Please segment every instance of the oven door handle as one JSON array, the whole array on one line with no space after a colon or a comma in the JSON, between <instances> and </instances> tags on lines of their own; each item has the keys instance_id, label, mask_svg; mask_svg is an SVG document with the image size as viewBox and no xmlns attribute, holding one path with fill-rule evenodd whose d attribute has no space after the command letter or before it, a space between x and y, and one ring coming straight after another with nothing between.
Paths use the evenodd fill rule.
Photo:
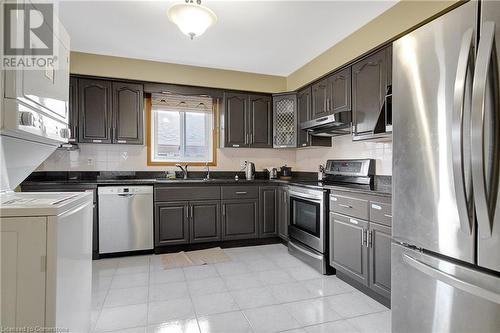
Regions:
<instances>
[{"instance_id":1,"label":"oven door handle","mask_svg":"<svg viewBox=\"0 0 500 333\"><path fill-rule=\"evenodd\" d=\"M301 247L300 247L292 242L288 242L288 245L301 252L309 256L311 256L317 259L321 259L320 260L324 257L321 256L306 250Z\"/></svg>"}]
</instances>

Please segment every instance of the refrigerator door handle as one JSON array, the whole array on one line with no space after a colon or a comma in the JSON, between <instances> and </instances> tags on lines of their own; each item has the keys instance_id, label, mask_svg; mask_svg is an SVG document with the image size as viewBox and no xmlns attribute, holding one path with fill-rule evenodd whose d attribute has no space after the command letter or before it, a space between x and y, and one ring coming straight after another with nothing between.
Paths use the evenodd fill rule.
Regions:
<instances>
[{"instance_id":1,"label":"refrigerator door handle","mask_svg":"<svg viewBox=\"0 0 500 333\"><path fill-rule=\"evenodd\" d=\"M454 91L454 103L452 121L452 151L453 173L455 193L460 220L461 231L470 235L472 232L472 218L471 214L472 208L468 203L468 198L466 185L467 181L465 174L464 163L469 163L464 156L464 143L470 140L464 140L464 136L469 133L468 128L464 128L464 118L470 117L469 108L465 106L467 90L467 81L472 79L471 71L474 65L473 36L474 30L471 28L464 33L461 44L457 68Z\"/></svg>"},{"instance_id":2,"label":"refrigerator door handle","mask_svg":"<svg viewBox=\"0 0 500 333\"><path fill-rule=\"evenodd\" d=\"M461 290L476 296L486 299L497 304L500 304L500 293L486 289L464 280L460 279L429 264L421 261L407 254L403 254L403 259L405 263L425 274L431 277L449 285L453 287Z\"/></svg>"},{"instance_id":3,"label":"refrigerator door handle","mask_svg":"<svg viewBox=\"0 0 500 333\"><path fill-rule=\"evenodd\" d=\"M473 181L474 198L476 207L476 214L481 238L490 238L492 233L491 218L491 210L488 203L486 177L485 171L484 148L485 103L486 99L488 73L490 69L490 65L492 58L495 35L495 22L485 22L481 27L481 39L478 47L477 58L474 74L472 97L471 134L472 177Z\"/></svg>"}]
</instances>

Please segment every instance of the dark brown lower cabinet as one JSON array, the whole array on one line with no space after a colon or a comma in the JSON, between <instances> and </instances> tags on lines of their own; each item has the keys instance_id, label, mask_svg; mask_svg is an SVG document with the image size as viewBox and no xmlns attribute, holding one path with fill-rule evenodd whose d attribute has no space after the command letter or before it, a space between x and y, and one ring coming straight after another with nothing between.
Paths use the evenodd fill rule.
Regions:
<instances>
[{"instance_id":1,"label":"dark brown lower cabinet","mask_svg":"<svg viewBox=\"0 0 500 333\"><path fill-rule=\"evenodd\" d=\"M370 249L369 254L369 262L370 266L369 271L369 286L372 290L385 297L390 299L391 291L391 228L387 226L381 225L374 223L370 223L369 244Z\"/></svg>"},{"instance_id":2,"label":"dark brown lower cabinet","mask_svg":"<svg viewBox=\"0 0 500 333\"><path fill-rule=\"evenodd\" d=\"M258 237L258 199L238 199L234 200L222 200L222 217L223 231L222 240L229 240L250 239Z\"/></svg>"},{"instance_id":3,"label":"dark brown lower cabinet","mask_svg":"<svg viewBox=\"0 0 500 333\"><path fill-rule=\"evenodd\" d=\"M362 284L368 285L368 248L366 245L366 233L369 223L365 221L348 217L340 214L330 213L330 264L337 269Z\"/></svg>"},{"instance_id":4,"label":"dark brown lower cabinet","mask_svg":"<svg viewBox=\"0 0 500 333\"><path fill-rule=\"evenodd\" d=\"M343 215L334 213L330 213L330 264L345 275L369 288L374 292L388 300L390 299L391 291L391 227L350 217Z\"/></svg>"},{"instance_id":5,"label":"dark brown lower cabinet","mask_svg":"<svg viewBox=\"0 0 500 333\"><path fill-rule=\"evenodd\" d=\"M220 206L220 200L215 200L213 201L205 201L189 202L190 218L191 221L190 226L190 242L193 243L215 241L220 241L222 232L221 231Z\"/></svg>"},{"instance_id":6,"label":"dark brown lower cabinet","mask_svg":"<svg viewBox=\"0 0 500 333\"><path fill-rule=\"evenodd\" d=\"M288 240L288 235L289 215L288 192L288 187L279 187L277 192L278 196L278 209L277 213L278 217L278 236L284 240Z\"/></svg>"},{"instance_id":7,"label":"dark brown lower cabinet","mask_svg":"<svg viewBox=\"0 0 500 333\"><path fill-rule=\"evenodd\" d=\"M277 193L278 188L275 186L262 186L259 190L259 238L276 237L278 234L278 200Z\"/></svg>"},{"instance_id":8,"label":"dark brown lower cabinet","mask_svg":"<svg viewBox=\"0 0 500 333\"><path fill-rule=\"evenodd\" d=\"M175 202L171 203L156 203L155 206L155 246L173 245L180 244L185 244L189 243L189 224L188 211L189 207L188 202Z\"/></svg>"}]
</instances>

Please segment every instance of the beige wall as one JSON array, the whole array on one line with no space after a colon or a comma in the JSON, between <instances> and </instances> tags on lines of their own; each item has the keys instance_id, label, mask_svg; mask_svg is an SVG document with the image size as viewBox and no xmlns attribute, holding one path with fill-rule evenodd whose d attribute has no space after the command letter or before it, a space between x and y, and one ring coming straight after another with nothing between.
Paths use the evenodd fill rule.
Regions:
<instances>
[{"instance_id":1,"label":"beige wall","mask_svg":"<svg viewBox=\"0 0 500 333\"><path fill-rule=\"evenodd\" d=\"M368 23L314 59L297 70L287 77L287 90L292 91L297 89L305 85L360 56L378 46L402 34L402 33L452 6L456 4L458 0L442 1L416 0L403 0L398 3L385 12Z\"/></svg>"},{"instance_id":2,"label":"beige wall","mask_svg":"<svg viewBox=\"0 0 500 333\"><path fill-rule=\"evenodd\" d=\"M134 59L77 52L71 52L70 59L70 72L74 74L91 75L116 78L140 80L146 81L208 87L273 93L278 92L282 92L286 90L286 78L284 77L217 69Z\"/></svg>"},{"instance_id":3,"label":"beige wall","mask_svg":"<svg viewBox=\"0 0 500 333\"><path fill-rule=\"evenodd\" d=\"M426 20L457 4L458 0L437 1L421 0L402 0L385 12L291 74L287 77L251 73L175 64L119 57L99 55L79 52L71 52L71 58L70 69L71 73L157 82L209 87L275 93L295 90L307 84L363 54L397 36Z\"/></svg>"}]
</instances>

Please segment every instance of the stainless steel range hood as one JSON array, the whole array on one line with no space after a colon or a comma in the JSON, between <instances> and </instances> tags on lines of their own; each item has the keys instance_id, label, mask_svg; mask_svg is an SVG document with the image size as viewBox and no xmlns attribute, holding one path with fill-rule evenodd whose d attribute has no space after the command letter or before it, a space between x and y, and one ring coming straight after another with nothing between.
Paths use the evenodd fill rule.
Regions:
<instances>
[{"instance_id":1,"label":"stainless steel range hood","mask_svg":"<svg viewBox=\"0 0 500 333\"><path fill-rule=\"evenodd\" d=\"M314 136L324 136L329 137L350 134L351 124L351 111L342 111L337 113L320 118L301 123L300 128L302 130L306 130L310 134Z\"/></svg>"}]
</instances>

